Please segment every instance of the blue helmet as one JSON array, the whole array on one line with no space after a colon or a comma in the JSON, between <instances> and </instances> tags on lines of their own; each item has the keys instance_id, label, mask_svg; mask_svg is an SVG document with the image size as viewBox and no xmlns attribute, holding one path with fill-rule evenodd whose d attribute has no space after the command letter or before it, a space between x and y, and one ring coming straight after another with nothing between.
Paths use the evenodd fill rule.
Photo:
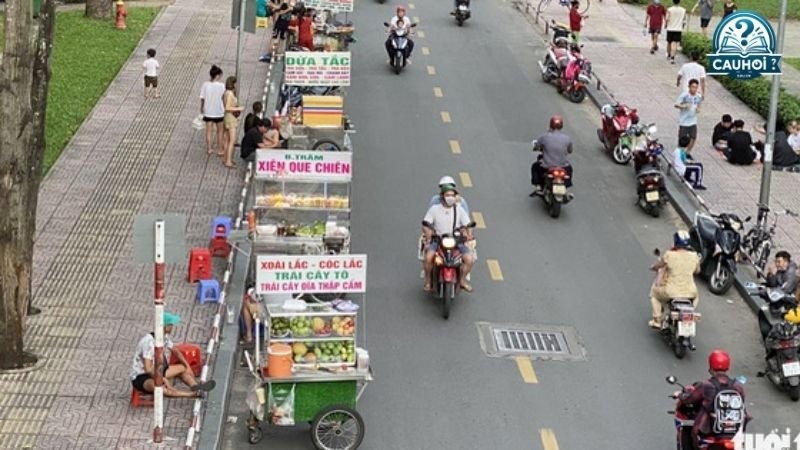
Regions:
<instances>
[{"instance_id":1,"label":"blue helmet","mask_svg":"<svg viewBox=\"0 0 800 450\"><path fill-rule=\"evenodd\" d=\"M674 247L679 248L688 248L690 245L690 237L689 233L683 230L681 230L673 234L673 241Z\"/></svg>"}]
</instances>

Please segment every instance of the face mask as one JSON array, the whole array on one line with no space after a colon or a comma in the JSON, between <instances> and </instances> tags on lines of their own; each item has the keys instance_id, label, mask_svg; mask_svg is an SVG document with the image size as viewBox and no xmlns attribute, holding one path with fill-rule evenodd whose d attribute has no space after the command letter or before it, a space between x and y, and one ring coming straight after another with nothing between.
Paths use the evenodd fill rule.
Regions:
<instances>
[{"instance_id":1,"label":"face mask","mask_svg":"<svg viewBox=\"0 0 800 450\"><path fill-rule=\"evenodd\" d=\"M447 206L452 206L454 205L456 200L455 197L449 196L444 197L444 199Z\"/></svg>"}]
</instances>

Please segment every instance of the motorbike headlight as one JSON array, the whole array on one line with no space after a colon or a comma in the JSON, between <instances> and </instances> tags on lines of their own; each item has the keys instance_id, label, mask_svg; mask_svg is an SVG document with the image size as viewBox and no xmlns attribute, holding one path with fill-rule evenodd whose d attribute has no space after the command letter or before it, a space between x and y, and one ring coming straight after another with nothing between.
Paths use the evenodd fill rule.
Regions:
<instances>
[{"instance_id":1,"label":"motorbike headlight","mask_svg":"<svg viewBox=\"0 0 800 450\"><path fill-rule=\"evenodd\" d=\"M734 221L732 221L731 224L732 229L735 231L739 231L742 227L741 223Z\"/></svg>"},{"instance_id":2,"label":"motorbike headlight","mask_svg":"<svg viewBox=\"0 0 800 450\"><path fill-rule=\"evenodd\" d=\"M446 237L442 239L442 244L443 248L447 249L451 249L455 247L456 243L455 239L451 237Z\"/></svg>"}]
</instances>

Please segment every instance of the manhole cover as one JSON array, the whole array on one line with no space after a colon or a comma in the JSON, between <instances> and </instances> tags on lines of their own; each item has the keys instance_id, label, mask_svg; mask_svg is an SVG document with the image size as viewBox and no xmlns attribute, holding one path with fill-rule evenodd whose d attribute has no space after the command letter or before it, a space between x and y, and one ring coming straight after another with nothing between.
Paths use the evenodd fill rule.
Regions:
<instances>
[{"instance_id":1,"label":"manhole cover","mask_svg":"<svg viewBox=\"0 0 800 450\"><path fill-rule=\"evenodd\" d=\"M483 322L477 323L482 347L487 356L494 357L527 356L537 359L562 360L585 360L585 351L574 328L562 326L527 324L498 324Z\"/></svg>"},{"instance_id":2,"label":"manhole cover","mask_svg":"<svg viewBox=\"0 0 800 450\"><path fill-rule=\"evenodd\" d=\"M581 39L584 40L593 42L597 42L614 43L619 41L616 38L608 36L592 36L594 37L586 36L581 36Z\"/></svg>"}]
</instances>

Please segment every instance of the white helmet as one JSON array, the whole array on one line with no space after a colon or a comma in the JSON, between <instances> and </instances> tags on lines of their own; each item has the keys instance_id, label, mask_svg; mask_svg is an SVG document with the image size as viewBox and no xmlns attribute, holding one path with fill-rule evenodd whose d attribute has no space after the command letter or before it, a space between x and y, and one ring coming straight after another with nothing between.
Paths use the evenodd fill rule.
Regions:
<instances>
[{"instance_id":1,"label":"white helmet","mask_svg":"<svg viewBox=\"0 0 800 450\"><path fill-rule=\"evenodd\" d=\"M455 181L452 177L448 176L443 176L439 181L438 186L441 187L445 185L451 185L456 186L456 182Z\"/></svg>"}]
</instances>

